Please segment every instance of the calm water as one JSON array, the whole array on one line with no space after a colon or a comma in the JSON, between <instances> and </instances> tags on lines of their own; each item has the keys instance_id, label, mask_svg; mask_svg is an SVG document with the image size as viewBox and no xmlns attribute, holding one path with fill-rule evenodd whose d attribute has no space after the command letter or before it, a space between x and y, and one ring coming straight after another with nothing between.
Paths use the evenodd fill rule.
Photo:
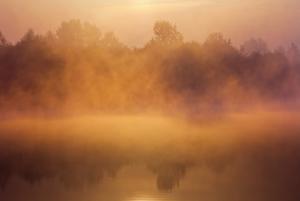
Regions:
<instances>
[{"instance_id":1,"label":"calm water","mask_svg":"<svg viewBox=\"0 0 300 201\"><path fill-rule=\"evenodd\" d=\"M62 120L37 120L7 121L1 124L0 181L0 200L7 201L73 200L78 201L197 201L235 201L250 200L267 201L300 200L300 141L298 137L300 129L296 116L275 118L265 117L256 118L242 117L225 120L218 120L213 122L201 121L190 123L159 118L124 117L102 118L86 118Z\"/></svg>"}]
</instances>

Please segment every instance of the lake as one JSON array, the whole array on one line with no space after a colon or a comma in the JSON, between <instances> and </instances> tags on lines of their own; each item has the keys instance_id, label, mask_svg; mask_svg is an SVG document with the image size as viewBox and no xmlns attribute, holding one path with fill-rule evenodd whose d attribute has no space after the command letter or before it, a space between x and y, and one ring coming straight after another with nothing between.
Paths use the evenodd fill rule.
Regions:
<instances>
[{"instance_id":1,"label":"lake","mask_svg":"<svg viewBox=\"0 0 300 201\"><path fill-rule=\"evenodd\" d=\"M93 115L62 117L28 117L3 119L0 124L0 201L46 201L50 200L99 201L249 201L267 201L300 200L300 127L298 114L289 112L258 112L251 114L227 114L196 118L176 117L153 115L105 115Z\"/></svg>"}]
</instances>

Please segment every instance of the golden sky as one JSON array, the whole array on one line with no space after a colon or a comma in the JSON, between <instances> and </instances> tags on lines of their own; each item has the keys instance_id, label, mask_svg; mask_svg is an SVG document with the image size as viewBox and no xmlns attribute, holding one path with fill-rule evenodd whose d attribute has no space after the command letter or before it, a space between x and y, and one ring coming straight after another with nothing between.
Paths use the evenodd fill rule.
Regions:
<instances>
[{"instance_id":1,"label":"golden sky","mask_svg":"<svg viewBox=\"0 0 300 201\"><path fill-rule=\"evenodd\" d=\"M165 19L177 24L178 29L182 32L187 40L192 40L203 41L210 32L223 32L225 36L232 38L233 42L237 44L251 37L261 37L273 45L278 45L294 41L300 44L300 1L296 0L0 0L0 29L9 40L13 41L17 40L31 27L39 33L43 33L48 30L55 30L59 25L61 21L71 19L80 19L88 21L97 25L104 31L114 31L123 42L132 45L141 45L151 37L152 24L157 20Z\"/></svg>"}]
</instances>

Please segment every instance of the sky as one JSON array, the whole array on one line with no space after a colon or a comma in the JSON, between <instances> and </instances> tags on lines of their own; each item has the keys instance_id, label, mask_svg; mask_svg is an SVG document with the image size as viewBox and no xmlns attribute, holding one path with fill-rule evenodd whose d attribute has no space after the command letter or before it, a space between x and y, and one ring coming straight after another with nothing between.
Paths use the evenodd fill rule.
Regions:
<instances>
[{"instance_id":1,"label":"sky","mask_svg":"<svg viewBox=\"0 0 300 201\"><path fill-rule=\"evenodd\" d=\"M267 41L270 45L276 47L294 42L300 45L300 1L296 0L0 0L0 29L7 39L14 42L20 39L25 32L30 28L34 29L38 33L45 33L49 30L53 31L59 26L62 21L73 19L80 19L96 25L103 31L114 31L121 41L132 46L141 46L151 38L153 23L158 20L167 20L177 25L177 29L184 34L186 40L203 41L210 33L217 32L222 32L226 37L231 38L234 44L239 44L251 37L257 38L259 37Z\"/></svg>"}]
</instances>

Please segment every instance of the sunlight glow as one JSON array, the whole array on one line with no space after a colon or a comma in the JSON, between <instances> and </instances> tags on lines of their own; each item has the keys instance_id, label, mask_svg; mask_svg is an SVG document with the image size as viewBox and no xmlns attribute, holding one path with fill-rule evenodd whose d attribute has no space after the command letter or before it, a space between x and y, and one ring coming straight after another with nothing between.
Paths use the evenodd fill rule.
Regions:
<instances>
[{"instance_id":1,"label":"sunlight glow","mask_svg":"<svg viewBox=\"0 0 300 201\"><path fill-rule=\"evenodd\" d=\"M141 196L138 196L134 198L129 200L130 201L166 201L163 196L156 196L154 197L150 196L152 197L145 195Z\"/></svg>"}]
</instances>

